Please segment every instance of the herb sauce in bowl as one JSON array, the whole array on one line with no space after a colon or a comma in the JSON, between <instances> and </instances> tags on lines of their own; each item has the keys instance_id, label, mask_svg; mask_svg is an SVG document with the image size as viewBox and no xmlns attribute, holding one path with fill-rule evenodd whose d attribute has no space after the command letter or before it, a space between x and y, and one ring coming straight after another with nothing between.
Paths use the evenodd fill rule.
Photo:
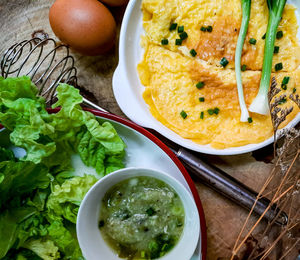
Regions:
<instances>
[{"instance_id":1,"label":"herb sauce in bowl","mask_svg":"<svg viewBox=\"0 0 300 260\"><path fill-rule=\"evenodd\" d=\"M100 212L99 223L99 228L104 239L108 243L112 249L118 253L119 257L129 259L154 259L163 256L171 250L176 244L180 238L184 227L185 216L183 204L181 200L174 190L164 182L152 177L142 176L127 179L115 185L108 190L103 198Z\"/></svg>"}]
</instances>

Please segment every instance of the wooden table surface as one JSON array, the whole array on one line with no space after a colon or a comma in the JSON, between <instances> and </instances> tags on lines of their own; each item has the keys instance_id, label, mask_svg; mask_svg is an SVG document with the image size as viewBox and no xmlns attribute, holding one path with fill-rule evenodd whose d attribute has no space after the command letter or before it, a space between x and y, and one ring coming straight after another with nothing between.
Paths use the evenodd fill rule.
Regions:
<instances>
[{"instance_id":1,"label":"wooden table surface","mask_svg":"<svg viewBox=\"0 0 300 260\"><path fill-rule=\"evenodd\" d=\"M195 179L195 183L201 199L206 218L207 234L208 240L207 255L207 259L228 259L231 254L231 250L243 223L247 215L247 211L234 204L225 198L208 188L200 182ZM32 37L32 33L37 30L44 30L51 37L55 37L50 27L48 19L48 12L50 7L54 0L0 0L0 26L1 30L0 43L0 53L13 44ZM76 66L78 69L78 79L79 85L83 86L88 90L93 93L99 105L111 112L121 116L125 116L121 111L116 102L112 90L112 76L118 62L118 47L116 47L106 55L95 57L84 57L72 52L76 60ZM273 165L256 159L251 152L243 155L233 156L210 156L199 154L199 157L203 158L214 164L241 181L255 190L259 190ZM118 25L118 34L125 7L111 9ZM255 157L265 157L269 155L271 149L266 149L256 153ZM254 217L251 221L255 221Z\"/></svg>"}]
</instances>

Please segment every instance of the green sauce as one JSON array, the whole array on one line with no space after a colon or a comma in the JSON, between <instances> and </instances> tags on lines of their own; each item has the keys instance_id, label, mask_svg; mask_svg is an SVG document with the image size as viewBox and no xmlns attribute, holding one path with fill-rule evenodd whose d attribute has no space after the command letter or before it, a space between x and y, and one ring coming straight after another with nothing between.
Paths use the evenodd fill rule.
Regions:
<instances>
[{"instance_id":1,"label":"green sauce","mask_svg":"<svg viewBox=\"0 0 300 260\"><path fill-rule=\"evenodd\" d=\"M102 235L104 239L110 246L121 258L130 259L153 259L161 257L171 250L177 243L182 233L185 219L184 208L179 197L173 189L164 182L152 177L135 177L119 183L109 189L103 199L100 213L99 226Z\"/></svg>"}]
</instances>

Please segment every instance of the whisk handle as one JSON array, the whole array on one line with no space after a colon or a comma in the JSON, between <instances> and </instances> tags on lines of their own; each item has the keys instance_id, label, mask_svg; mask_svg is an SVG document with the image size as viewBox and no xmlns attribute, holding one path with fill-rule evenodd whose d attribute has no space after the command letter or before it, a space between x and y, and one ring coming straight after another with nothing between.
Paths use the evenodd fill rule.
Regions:
<instances>
[{"instance_id":1,"label":"whisk handle","mask_svg":"<svg viewBox=\"0 0 300 260\"><path fill-rule=\"evenodd\" d=\"M188 151L180 147L178 151L173 151L176 155L183 163L188 170L197 178L202 181L216 191L243 207L249 210L252 208L256 200L258 194L254 191L239 181L220 169L212 165L208 164ZM274 203L268 210L263 217L271 222L279 213L281 215L276 219L275 223L279 225L286 225L288 218L285 212L280 212L280 208L279 210ZM259 215L262 215L269 205L270 201L266 198L260 198L256 203L253 211Z\"/></svg>"}]
</instances>

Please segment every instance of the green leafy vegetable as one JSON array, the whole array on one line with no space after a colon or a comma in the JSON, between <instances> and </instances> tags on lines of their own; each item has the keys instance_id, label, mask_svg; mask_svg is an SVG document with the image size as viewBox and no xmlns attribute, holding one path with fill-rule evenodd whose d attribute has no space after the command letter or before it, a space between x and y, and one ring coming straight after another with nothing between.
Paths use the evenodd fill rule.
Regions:
<instances>
[{"instance_id":1,"label":"green leafy vegetable","mask_svg":"<svg viewBox=\"0 0 300 260\"><path fill-rule=\"evenodd\" d=\"M242 0L242 21L238 39L236 48L235 57L235 68L237 85L239 102L241 111L241 115L240 120L242 122L246 122L249 117L248 109L247 108L244 97L243 86L242 84L241 61L243 47L247 32L250 18L251 2L251 0ZM246 70L246 65L243 65L243 71ZM256 39L255 42L256 44ZM254 42L253 40L252 43Z\"/></svg>"},{"instance_id":2,"label":"green leafy vegetable","mask_svg":"<svg viewBox=\"0 0 300 260\"><path fill-rule=\"evenodd\" d=\"M58 217L63 217L73 223L76 224L77 213L79 208L80 204L88 190L96 183L97 179L94 175L85 175L82 177L75 177L71 179L65 181L62 185L57 185L59 184L53 186L52 191L49 197L48 196L47 207L50 213Z\"/></svg>"},{"instance_id":3,"label":"green leafy vegetable","mask_svg":"<svg viewBox=\"0 0 300 260\"><path fill-rule=\"evenodd\" d=\"M40 239L33 239L28 241L22 246L32 251L37 255L44 260L51 260L60 259L60 254L57 246L55 246L54 242L50 240L43 241Z\"/></svg>"},{"instance_id":4,"label":"green leafy vegetable","mask_svg":"<svg viewBox=\"0 0 300 260\"><path fill-rule=\"evenodd\" d=\"M40 164L37 165L31 162L20 162L8 161L4 161L0 163L0 208L10 199L13 197L17 197L27 192L30 192L37 188L47 188L50 182L50 178L47 174L48 170L44 165Z\"/></svg>"},{"instance_id":5,"label":"green leafy vegetable","mask_svg":"<svg viewBox=\"0 0 300 260\"><path fill-rule=\"evenodd\" d=\"M0 259L4 257L7 253L10 248L14 245L17 239L19 232L19 224L27 218L35 214L36 210L33 208L18 208L14 209L6 210L0 214L0 238L1 236L0 243Z\"/></svg>"},{"instance_id":6,"label":"green leafy vegetable","mask_svg":"<svg viewBox=\"0 0 300 260\"><path fill-rule=\"evenodd\" d=\"M113 171L124 167L123 161L125 153L125 145L112 125L108 122L100 123L93 114L82 110L81 105L82 99L78 90L64 83L57 88L58 102L53 106L62 108L57 114L48 114L44 99L37 96L38 91L28 77L12 78L4 79L0 77L0 122L6 129L1 132L0 144L0 238L5 238L0 240L0 259L37 260L74 259L78 260L83 259L76 236L75 224L78 210L81 202L86 193L97 180L96 176L88 175L74 177L74 171L71 165L71 156L78 152L84 164L95 168L100 177ZM16 158L13 152L6 148L12 145L23 148L26 155L22 158ZM6 142L9 136L10 141ZM4 143L1 139L6 139Z\"/></svg>"},{"instance_id":7,"label":"green leafy vegetable","mask_svg":"<svg viewBox=\"0 0 300 260\"><path fill-rule=\"evenodd\" d=\"M275 41L276 37L278 38L277 33L277 29L282 17L282 14L287 0L267 0L268 7L269 11L269 17L268 24L265 41L264 56L262 71L262 75L259 89L258 93L256 97L253 101L249 108L249 111L265 115L269 114L268 96L267 98L270 83L272 67L272 62L273 58ZM280 38L284 35L280 33L279 37Z\"/></svg>"}]
</instances>

